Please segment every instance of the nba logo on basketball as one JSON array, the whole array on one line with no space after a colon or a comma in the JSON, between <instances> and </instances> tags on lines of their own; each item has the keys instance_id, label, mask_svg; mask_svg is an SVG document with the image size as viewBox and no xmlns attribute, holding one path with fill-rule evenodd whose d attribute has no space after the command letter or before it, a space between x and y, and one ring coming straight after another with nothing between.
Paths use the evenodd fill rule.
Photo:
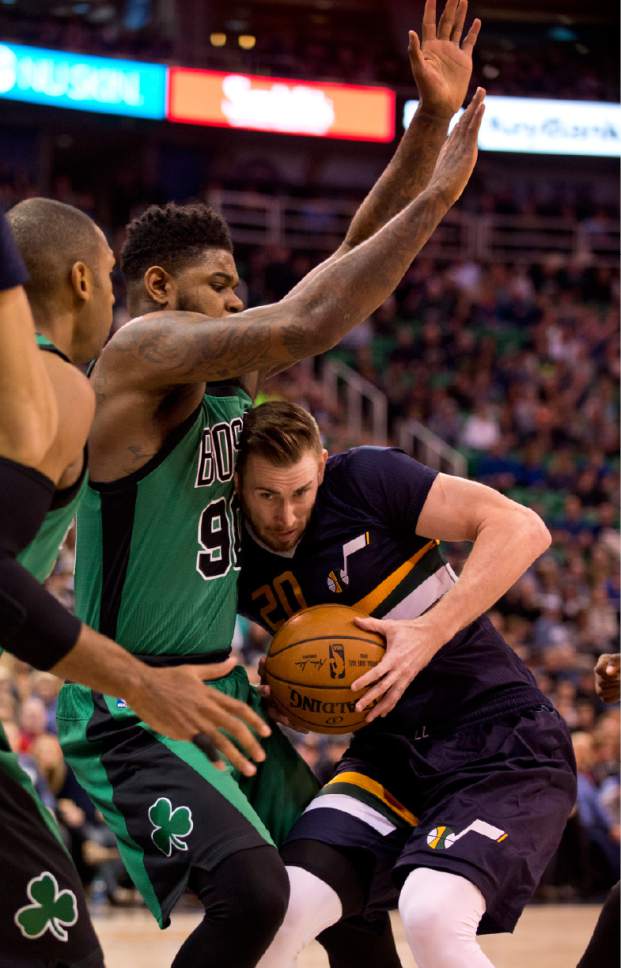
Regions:
<instances>
[{"instance_id":1,"label":"nba logo on basketball","mask_svg":"<svg viewBox=\"0 0 621 968\"><path fill-rule=\"evenodd\" d=\"M345 655L344 646L340 644L329 644L330 677L334 679L341 679L345 678Z\"/></svg>"}]
</instances>

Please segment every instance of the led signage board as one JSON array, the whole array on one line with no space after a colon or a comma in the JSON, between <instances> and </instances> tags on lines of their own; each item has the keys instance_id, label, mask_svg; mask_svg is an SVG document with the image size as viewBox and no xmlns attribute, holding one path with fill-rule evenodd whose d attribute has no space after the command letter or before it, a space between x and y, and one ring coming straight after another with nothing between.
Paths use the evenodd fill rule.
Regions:
<instances>
[{"instance_id":1,"label":"led signage board","mask_svg":"<svg viewBox=\"0 0 621 968\"><path fill-rule=\"evenodd\" d=\"M486 108L479 136L480 150L522 153L616 157L621 157L621 105L613 103L494 96L490 95L486 98ZM407 126L417 107L417 101L412 100L405 103L402 118L403 126Z\"/></svg>"},{"instance_id":2,"label":"led signage board","mask_svg":"<svg viewBox=\"0 0 621 968\"><path fill-rule=\"evenodd\" d=\"M179 68L170 68L170 79L167 117L171 121L287 134L366 141L389 142L394 139L395 107L395 93L386 88L330 83L324 83Z\"/></svg>"},{"instance_id":3,"label":"led signage board","mask_svg":"<svg viewBox=\"0 0 621 968\"><path fill-rule=\"evenodd\" d=\"M9 99L78 110L155 119L165 118L167 68L163 65L70 53L0 42L0 97Z\"/></svg>"}]
</instances>

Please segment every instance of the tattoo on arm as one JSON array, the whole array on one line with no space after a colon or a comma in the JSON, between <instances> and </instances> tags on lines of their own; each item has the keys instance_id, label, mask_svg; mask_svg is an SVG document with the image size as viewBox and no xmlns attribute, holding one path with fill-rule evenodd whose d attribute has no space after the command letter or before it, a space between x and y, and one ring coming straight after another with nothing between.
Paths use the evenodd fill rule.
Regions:
<instances>
[{"instance_id":1,"label":"tattoo on arm","mask_svg":"<svg viewBox=\"0 0 621 968\"><path fill-rule=\"evenodd\" d=\"M373 312L395 288L413 259L428 239L449 206L437 192L430 191L409 205L379 232L308 280L295 296L290 296L278 303L249 310L225 319L211 319L195 313L165 312L149 315L120 330L104 351L111 354L110 365L124 373L132 370L138 383L145 388L160 389L177 385L229 378L253 371L272 371L289 366L305 357L323 352L335 345L347 332ZM122 354L116 361L113 356L116 345Z\"/></svg>"},{"instance_id":2,"label":"tattoo on arm","mask_svg":"<svg viewBox=\"0 0 621 968\"><path fill-rule=\"evenodd\" d=\"M335 252L295 286L289 295L295 294L308 283L309 277L316 276L352 249L373 235L421 193L428 185L448 130L448 120L427 114L419 107L403 137L393 157L354 215L343 242Z\"/></svg>"},{"instance_id":3,"label":"tattoo on arm","mask_svg":"<svg viewBox=\"0 0 621 968\"><path fill-rule=\"evenodd\" d=\"M373 234L416 197L429 183L441 148L447 136L448 120L429 115L419 108L404 135L392 159L355 214L346 237L345 244L350 248L360 243Z\"/></svg>"}]
</instances>

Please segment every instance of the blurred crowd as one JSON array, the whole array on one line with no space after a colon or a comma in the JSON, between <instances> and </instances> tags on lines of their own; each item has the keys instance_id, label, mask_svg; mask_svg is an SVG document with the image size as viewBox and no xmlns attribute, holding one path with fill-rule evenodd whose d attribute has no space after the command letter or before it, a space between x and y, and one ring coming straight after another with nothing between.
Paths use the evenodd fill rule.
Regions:
<instances>
[{"instance_id":1,"label":"blurred crowd","mask_svg":"<svg viewBox=\"0 0 621 968\"><path fill-rule=\"evenodd\" d=\"M593 667L599 654L617 652L619 629L619 283L617 273L585 255L568 258L553 253L531 266L418 259L394 294L332 353L387 394L391 435L398 419L413 417L467 457L470 475L537 509L552 530L553 546L497 605L490 618L531 669L543 691L554 701L573 733L580 778L578 805L540 891L553 898L597 898L619 874L619 710L602 704L594 692ZM0 663L0 720L47 805L58 814L69 846L94 899L124 904L135 900L109 833L66 767L54 731L58 680L4 656ZM237 254L245 299L251 306L281 298L318 260L308 253L278 248L241 246ZM283 374L265 388L267 394L297 400L314 411L331 452L369 441L354 434L346 413L324 388L319 367L311 364ZM322 780L328 777L347 740L295 734L296 743ZM252 675L267 643L263 630L240 619L233 647ZM73 601L73 549L71 534L47 586L70 608ZM66 180L58 181L56 196L92 211L95 203ZM0 196L6 204L28 192L14 174L0 172ZM580 218L593 233L612 214L581 203ZM487 192L496 205L524 206L517 186L514 194ZM452 545L447 555L458 570L467 549ZM127 319L120 286L116 325ZM567 215L578 217L578 200L567 199ZM551 204L549 195L540 197L538 204ZM116 239L117 225L107 227Z\"/></svg>"},{"instance_id":2,"label":"blurred crowd","mask_svg":"<svg viewBox=\"0 0 621 968\"><path fill-rule=\"evenodd\" d=\"M184 23L182 6L174 18L157 16L154 5L146 5L140 18L115 16L111 8L80 17L72 13L37 18L9 4L0 9L0 36L5 40L76 52L173 63L208 69L363 84L385 84L401 87L410 87L406 56L405 28L416 25L403 22L403 43L398 45L389 19L370 9L359 9L353 31L350 9L300 10L297 16L285 19L266 5L246 10L246 20L233 29L227 27L231 17L217 15ZM560 25L550 18L550 23L486 23L475 57L472 91L480 83L492 94L612 101L619 100L619 83L614 46L608 43L602 26ZM193 37L188 42L187 29L191 23ZM239 36L253 40L240 46Z\"/></svg>"}]
</instances>

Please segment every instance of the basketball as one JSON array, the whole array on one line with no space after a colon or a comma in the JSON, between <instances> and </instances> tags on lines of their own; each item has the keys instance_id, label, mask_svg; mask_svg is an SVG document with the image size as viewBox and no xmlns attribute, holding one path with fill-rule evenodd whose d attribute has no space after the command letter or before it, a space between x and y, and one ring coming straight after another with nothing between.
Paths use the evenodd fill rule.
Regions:
<instances>
[{"instance_id":1,"label":"basketball","mask_svg":"<svg viewBox=\"0 0 621 968\"><path fill-rule=\"evenodd\" d=\"M351 684L380 661L385 651L385 641L379 634L363 630L354 623L354 619L363 614L350 607L338 605L321 605L306 609L293 616L278 630L273 639L264 665L264 683L270 687L272 700L290 722L293 728L328 734L352 733L364 725L367 712L359 713L354 707L365 691L352 692Z\"/></svg>"}]
</instances>

